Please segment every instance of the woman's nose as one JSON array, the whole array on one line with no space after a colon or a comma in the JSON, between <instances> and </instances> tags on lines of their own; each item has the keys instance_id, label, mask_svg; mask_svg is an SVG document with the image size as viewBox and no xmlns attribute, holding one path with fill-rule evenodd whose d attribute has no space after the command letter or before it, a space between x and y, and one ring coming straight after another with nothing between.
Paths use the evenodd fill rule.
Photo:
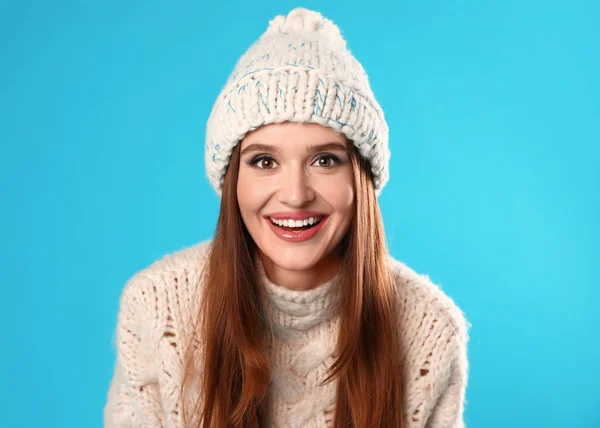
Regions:
<instances>
[{"instance_id":1,"label":"woman's nose","mask_svg":"<svg viewBox=\"0 0 600 428\"><path fill-rule=\"evenodd\" d=\"M280 185L278 191L278 197L279 201L291 206L302 206L314 199L314 191L311 182L312 178L308 177L305 170L300 167L287 168L288 169L280 175Z\"/></svg>"}]
</instances>

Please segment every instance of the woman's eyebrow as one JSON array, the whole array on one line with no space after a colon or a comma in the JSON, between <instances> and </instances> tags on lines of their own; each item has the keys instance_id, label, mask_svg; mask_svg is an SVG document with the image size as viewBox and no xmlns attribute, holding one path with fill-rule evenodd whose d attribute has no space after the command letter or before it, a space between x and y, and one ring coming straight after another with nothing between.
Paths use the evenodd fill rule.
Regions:
<instances>
[{"instance_id":1,"label":"woman's eyebrow","mask_svg":"<svg viewBox=\"0 0 600 428\"><path fill-rule=\"evenodd\" d=\"M347 151L347 147L341 143L335 142L329 142L324 144L318 145L309 145L306 150L308 154L309 153L313 154L317 152L325 151L330 150L342 150Z\"/></svg>"},{"instance_id":2,"label":"woman's eyebrow","mask_svg":"<svg viewBox=\"0 0 600 428\"><path fill-rule=\"evenodd\" d=\"M329 142L324 144L316 145L311 145L307 146L306 151L307 153L312 154L323 151L330 150L342 150L347 151L347 148L343 144L336 142ZM245 148L241 153L240 156L250 152L260 151L269 152L280 154L281 150L277 146L260 143L252 143Z\"/></svg>"},{"instance_id":3,"label":"woman's eyebrow","mask_svg":"<svg viewBox=\"0 0 600 428\"><path fill-rule=\"evenodd\" d=\"M247 153L252 152L258 151L265 152L273 152L279 154L280 150L277 146L264 144L260 143L253 143L249 145L241 152L240 156L242 156Z\"/></svg>"}]
</instances>

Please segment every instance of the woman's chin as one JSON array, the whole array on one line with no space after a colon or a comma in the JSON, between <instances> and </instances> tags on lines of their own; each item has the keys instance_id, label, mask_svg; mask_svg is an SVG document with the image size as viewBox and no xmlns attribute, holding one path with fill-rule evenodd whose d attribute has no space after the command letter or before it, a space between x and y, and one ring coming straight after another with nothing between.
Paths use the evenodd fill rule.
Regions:
<instances>
[{"instance_id":1,"label":"woman's chin","mask_svg":"<svg viewBox=\"0 0 600 428\"><path fill-rule=\"evenodd\" d=\"M279 255L275 255L271 256L267 254L273 264L275 268L291 271L301 271L308 270L312 268L317 264L318 260L313 257L306 257L296 252L296 254L292 254L292 257L288 258L284 258Z\"/></svg>"}]
</instances>

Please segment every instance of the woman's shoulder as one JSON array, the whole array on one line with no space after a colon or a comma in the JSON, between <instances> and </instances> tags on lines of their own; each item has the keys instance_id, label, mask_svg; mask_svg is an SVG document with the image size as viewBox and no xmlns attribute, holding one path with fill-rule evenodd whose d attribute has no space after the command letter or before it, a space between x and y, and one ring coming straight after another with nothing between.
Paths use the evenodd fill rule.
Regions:
<instances>
[{"instance_id":1,"label":"woman's shoulder","mask_svg":"<svg viewBox=\"0 0 600 428\"><path fill-rule=\"evenodd\" d=\"M389 260L392 273L396 283L396 290L400 299L403 316L413 316L421 319L425 317L441 322L460 336L465 342L468 338L470 325L463 311L455 301L440 285L433 282L428 275L419 273L402 261L397 259L390 255Z\"/></svg>"},{"instance_id":2,"label":"woman's shoulder","mask_svg":"<svg viewBox=\"0 0 600 428\"><path fill-rule=\"evenodd\" d=\"M139 270L129 278L122 291L120 307L122 315L127 310L142 323L165 317L172 318L172 312L184 313L193 311L196 300L201 274L208 256L211 240L204 240L191 245L163 255Z\"/></svg>"},{"instance_id":3,"label":"woman's shoulder","mask_svg":"<svg viewBox=\"0 0 600 428\"><path fill-rule=\"evenodd\" d=\"M212 241L208 239L196 243L190 246L187 246L163 255L145 267L136 272L136 276L155 279L161 279L168 275L190 275L201 266L206 259Z\"/></svg>"},{"instance_id":4,"label":"woman's shoulder","mask_svg":"<svg viewBox=\"0 0 600 428\"><path fill-rule=\"evenodd\" d=\"M172 280L177 280L182 278L189 279L193 276L198 274L206 261L211 242L211 239L198 242L190 246L187 246L163 255L139 270L133 275L129 282L133 286L139 282L150 281L159 285Z\"/></svg>"}]
</instances>

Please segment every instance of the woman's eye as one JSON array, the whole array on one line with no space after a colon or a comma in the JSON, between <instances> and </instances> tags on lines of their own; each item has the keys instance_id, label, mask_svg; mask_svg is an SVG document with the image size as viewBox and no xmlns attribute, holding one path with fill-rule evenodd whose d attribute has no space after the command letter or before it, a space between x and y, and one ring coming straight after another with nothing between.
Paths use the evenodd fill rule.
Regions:
<instances>
[{"instance_id":1,"label":"woman's eye","mask_svg":"<svg viewBox=\"0 0 600 428\"><path fill-rule=\"evenodd\" d=\"M249 162L250 165L260 169L270 169L273 167L274 161L271 157L265 156L258 156Z\"/></svg>"},{"instance_id":2,"label":"woman's eye","mask_svg":"<svg viewBox=\"0 0 600 428\"><path fill-rule=\"evenodd\" d=\"M319 165L318 166L329 169L332 168L340 163L339 159L336 156L332 155L325 155L318 158L315 163Z\"/></svg>"}]
</instances>

